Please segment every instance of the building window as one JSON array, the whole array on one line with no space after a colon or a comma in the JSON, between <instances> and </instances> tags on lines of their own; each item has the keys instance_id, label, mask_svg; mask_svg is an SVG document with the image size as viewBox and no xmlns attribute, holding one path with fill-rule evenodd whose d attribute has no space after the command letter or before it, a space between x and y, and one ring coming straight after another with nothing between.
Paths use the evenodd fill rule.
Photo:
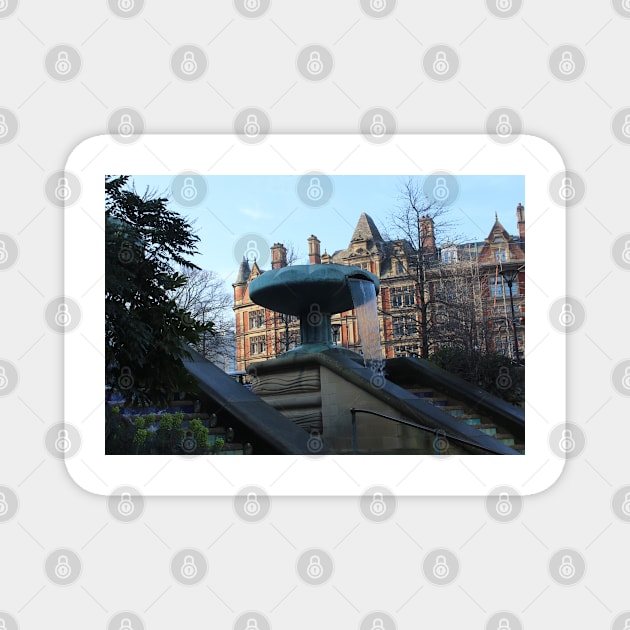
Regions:
<instances>
[{"instance_id":1,"label":"building window","mask_svg":"<svg viewBox=\"0 0 630 630\"><path fill-rule=\"evenodd\" d=\"M411 316L399 316L393 318L393 337L397 338L402 337L416 335L417 333L417 325L415 317Z\"/></svg>"},{"instance_id":2,"label":"building window","mask_svg":"<svg viewBox=\"0 0 630 630\"><path fill-rule=\"evenodd\" d=\"M396 308L409 307L415 305L415 294L412 286L406 286L404 287L393 287L390 289L391 307Z\"/></svg>"},{"instance_id":3,"label":"building window","mask_svg":"<svg viewBox=\"0 0 630 630\"><path fill-rule=\"evenodd\" d=\"M507 260L507 253L505 249L500 248L500 249L495 250L494 254L495 256L495 261L498 262L506 262Z\"/></svg>"},{"instance_id":4,"label":"building window","mask_svg":"<svg viewBox=\"0 0 630 630\"><path fill-rule=\"evenodd\" d=\"M399 261L396 264L396 271L397 275L401 275L405 274L405 270L403 262Z\"/></svg>"},{"instance_id":5,"label":"building window","mask_svg":"<svg viewBox=\"0 0 630 630\"><path fill-rule=\"evenodd\" d=\"M395 356L399 357L410 356L419 356L419 344L408 344L402 345L394 346L394 350Z\"/></svg>"},{"instance_id":6,"label":"building window","mask_svg":"<svg viewBox=\"0 0 630 630\"><path fill-rule=\"evenodd\" d=\"M250 340L250 355L254 355L266 353L266 336L262 335L261 336L251 337Z\"/></svg>"},{"instance_id":7,"label":"building window","mask_svg":"<svg viewBox=\"0 0 630 630\"><path fill-rule=\"evenodd\" d=\"M500 277L490 277L488 281L489 282L490 296L494 298L498 297L502 297L507 294L507 286L504 285L503 278L499 276ZM504 289L506 290L504 294Z\"/></svg>"},{"instance_id":8,"label":"building window","mask_svg":"<svg viewBox=\"0 0 630 630\"><path fill-rule=\"evenodd\" d=\"M457 262L458 258L457 251L455 248L451 248L447 249L442 249L441 258L442 262L448 264L452 263Z\"/></svg>"},{"instance_id":9,"label":"building window","mask_svg":"<svg viewBox=\"0 0 630 630\"><path fill-rule=\"evenodd\" d=\"M263 309L258 310L249 312L249 329L262 328L265 324L265 314Z\"/></svg>"},{"instance_id":10,"label":"building window","mask_svg":"<svg viewBox=\"0 0 630 630\"><path fill-rule=\"evenodd\" d=\"M504 296L509 297L509 289L507 285L503 280L501 276L497 277L490 277L488 280L490 291L490 297L502 297ZM512 285L512 295L515 296L519 295L519 285L518 281L514 281Z\"/></svg>"}]
</instances>

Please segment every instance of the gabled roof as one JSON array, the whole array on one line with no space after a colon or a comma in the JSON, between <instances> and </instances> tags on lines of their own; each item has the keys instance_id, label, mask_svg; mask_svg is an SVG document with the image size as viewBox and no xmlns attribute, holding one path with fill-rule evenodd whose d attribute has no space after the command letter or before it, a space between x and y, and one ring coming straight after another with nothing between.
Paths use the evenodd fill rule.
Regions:
<instances>
[{"instance_id":1,"label":"gabled roof","mask_svg":"<svg viewBox=\"0 0 630 630\"><path fill-rule=\"evenodd\" d=\"M364 212L360 216L359 220L350 241L361 240L384 241L379 231L371 217Z\"/></svg>"},{"instance_id":2,"label":"gabled roof","mask_svg":"<svg viewBox=\"0 0 630 630\"><path fill-rule=\"evenodd\" d=\"M496 235L500 234L506 242L512 241L512 238L507 231L500 222L496 213L495 214L495 221L493 227L492 227L486 241L493 242Z\"/></svg>"}]
</instances>

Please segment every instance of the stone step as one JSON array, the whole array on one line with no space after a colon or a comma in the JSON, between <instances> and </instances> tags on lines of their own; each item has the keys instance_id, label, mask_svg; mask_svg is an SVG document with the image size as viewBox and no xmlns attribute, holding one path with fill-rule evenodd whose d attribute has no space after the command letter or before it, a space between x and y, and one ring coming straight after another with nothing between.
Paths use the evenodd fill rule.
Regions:
<instances>
[{"instance_id":1,"label":"stone step","mask_svg":"<svg viewBox=\"0 0 630 630\"><path fill-rule=\"evenodd\" d=\"M216 452L215 455L243 455L244 451L243 444L237 443L226 443L221 451Z\"/></svg>"},{"instance_id":2,"label":"stone step","mask_svg":"<svg viewBox=\"0 0 630 630\"><path fill-rule=\"evenodd\" d=\"M480 418L470 417L463 417L459 416L458 419L459 419L466 424L477 427L477 426L481 425L481 420Z\"/></svg>"},{"instance_id":3,"label":"stone step","mask_svg":"<svg viewBox=\"0 0 630 630\"><path fill-rule=\"evenodd\" d=\"M210 419L209 418L209 414L204 412L199 412L195 413L184 413L184 416L183 421L187 421L189 422L195 419L206 420Z\"/></svg>"},{"instance_id":4,"label":"stone step","mask_svg":"<svg viewBox=\"0 0 630 630\"><path fill-rule=\"evenodd\" d=\"M427 402L434 405L434 406L438 406L442 408L448 407L448 399L444 398L438 398L432 397L431 399L427 398L426 401Z\"/></svg>"},{"instance_id":5,"label":"stone step","mask_svg":"<svg viewBox=\"0 0 630 630\"><path fill-rule=\"evenodd\" d=\"M498 433L494 435L494 437L504 444L508 446L514 446L514 437L510 434L500 434Z\"/></svg>"},{"instance_id":6,"label":"stone step","mask_svg":"<svg viewBox=\"0 0 630 630\"><path fill-rule=\"evenodd\" d=\"M458 418L469 417L474 417L474 416L461 407L457 407L448 405L442 408L442 410L447 411L451 415Z\"/></svg>"},{"instance_id":7,"label":"stone step","mask_svg":"<svg viewBox=\"0 0 630 630\"><path fill-rule=\"evenodd\" d=\"M475 427L475 428L484 433L491 436L496 437L496 427L492 425L488 426L489 425L479 425Z\"/></svg>"}]
</instances>

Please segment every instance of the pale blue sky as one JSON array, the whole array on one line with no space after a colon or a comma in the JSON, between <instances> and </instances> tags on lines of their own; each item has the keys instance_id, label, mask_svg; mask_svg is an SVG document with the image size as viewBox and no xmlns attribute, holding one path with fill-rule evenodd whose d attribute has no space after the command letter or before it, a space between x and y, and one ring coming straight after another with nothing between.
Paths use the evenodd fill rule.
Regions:
<instances>
[{"instance_id":1,"label":"pale blue sky","mask_svg":"<svg viewBox=\"0 0 630 630\"><path fill-rule=\"evenodd\" d=\"M199 267L217 272L223 277L230 292L238 267L238 261L234 251L238 242L248 234L256 235L257 242L262 247L276 242L293 243L301 257L298 262L307 263L307 239L312 233L320 239L322 252L326 250L330 253L347 247L361 212L369 213L380 230L387 227L390 213L399 204L397 196L407 176L333 176L334 192L328 203L318 209L305 206L296 193L299 176L234 176L206 176L207 194L200 204L192 208L181 207L173 201L172 206L191 221L200 237L199 254L194 261ZM484 240L493 225L495 212L509 233L516 234L516 206L520 201L526 206L524 194L524 176L466 176L457 178L460 192L448 215L448 220L455 222L457 235L467 240ZM147 186L170 198L171 176L143 176L133 176L137 191L142 194ZM261 255L262 266L269 268L268 256Z\"/></svg>"}]
</instances>

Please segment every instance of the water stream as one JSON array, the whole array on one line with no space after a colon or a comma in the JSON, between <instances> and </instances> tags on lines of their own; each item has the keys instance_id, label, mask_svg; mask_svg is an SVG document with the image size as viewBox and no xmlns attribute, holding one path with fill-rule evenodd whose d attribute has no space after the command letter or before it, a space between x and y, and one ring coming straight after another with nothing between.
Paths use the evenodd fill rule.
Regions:
<instances>
[{"instance_id":1,"label":"water stream","mask_svg":"<svg viewBox=\"0 0 630 630\"><path fill-rule=\"evenodd\" d=\"M382 355L378 317L376 293L374 285L371 281L354 278L349 278L349 284L356 314L360 339L365 365L376 367L382 365Z\"/></svg>"}]
</instances>

